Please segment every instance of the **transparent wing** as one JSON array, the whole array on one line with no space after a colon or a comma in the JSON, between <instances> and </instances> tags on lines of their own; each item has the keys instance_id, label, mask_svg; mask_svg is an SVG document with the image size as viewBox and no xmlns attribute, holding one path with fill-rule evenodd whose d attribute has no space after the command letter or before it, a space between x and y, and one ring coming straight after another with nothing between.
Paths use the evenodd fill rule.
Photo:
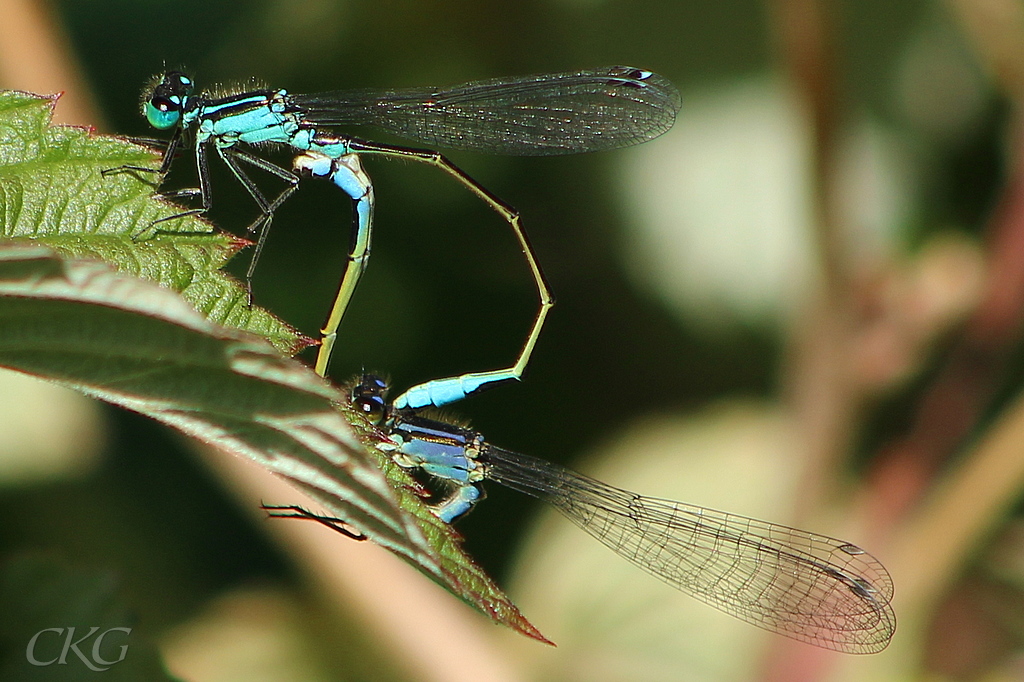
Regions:
<instances>
[{"instance_id":1,"label":"transparent wing","mask_svg":"<svg viewBox=\"0 0 1024 682\"><path fill-rule=\"evenodd\" d=\"M849 653L874 653L886 648L895 630L896 619L890 603L894 589L888 572L874 557L852 544L809 532L672 501L644 497L597 481L544 461L489 446L483 454L488 478L553 504L564 515L619 554L664 581L706 603L761 628L822 647Z\"/></svg>"},{"instance_id":2,"label":"transparent wing","mask_svg":"<svg viewBox=\"0 0 1024 682\"><path fill-rule=\"evenodd\" d=\"M588 152L638 144L661 135L671 127L680 107L679 93L667 78L625 65L585 71L477 81L446 88L418 88L383 91L357 90L290 96L307 120L322 125L371 125L433 148L474 150L511 155L549 155Z\"/></svg>"}]
</instances>

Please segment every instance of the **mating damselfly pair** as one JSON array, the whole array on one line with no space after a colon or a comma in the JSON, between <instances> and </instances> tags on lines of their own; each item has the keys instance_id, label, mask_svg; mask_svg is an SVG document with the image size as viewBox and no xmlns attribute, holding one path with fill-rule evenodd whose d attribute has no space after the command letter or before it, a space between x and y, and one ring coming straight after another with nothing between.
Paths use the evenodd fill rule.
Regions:
<instances>
[{"instance_id":1,"label":"mating damselfly pair","mask_svg":"<svg viewBox=\"0 0 1024 682\"><path fill-rule=\"evenodd\" d=\"M653 72L627 67L474 82L452 87L378 91L343 91L304 96L268 89L216 97L196 94L191 77L172 71L156 79L143 102L147 119L158 129L174 129L158 173L165 174L186 131L192 131L199 188L177 193L199 195L202 206L179 215L205 213L211 204L207 154L212 148L257 202L262 214L249 228L258 235L247 278L252 275L276 209L297 189L300 176L239 146L276 143L299 151L293 168L332 180L354 202L353 227L347 267L324 331L316 370L325 374L339 324L369 257L374 194L360 161L361 155L380 155L426 162L447 172L502 216L515 232L536 284L541 305L520 355L511 367L435 380L412 387L388 405L384 381L367 374L352 387L352 402L380 427L387 452L401 466L426 472L450 490L432 509L447 523L468 512L482 496L482 480L489 479L546 501L620 555L677 588L754 625L826 648L853 653L873 653L886 647L895 629L890 576L876 559L852 544L799 530L677 502L640 496L580 475L558 466L493 446L479 433L420 415L421 408L448 404L496 383L520 379L554 299L516 211L437 152L376 143L334 132L338 126L367 124L434 147L526 155L579 153L626 146L653 139L672 126L681 102L670 82ZM287 183L280 195L268 200L246 173L243 164L268 172ZM273 508L275 514L318 520L352 537L362 537L341 519L320 516L298 507Z\"/></svg>"}]
</instances>

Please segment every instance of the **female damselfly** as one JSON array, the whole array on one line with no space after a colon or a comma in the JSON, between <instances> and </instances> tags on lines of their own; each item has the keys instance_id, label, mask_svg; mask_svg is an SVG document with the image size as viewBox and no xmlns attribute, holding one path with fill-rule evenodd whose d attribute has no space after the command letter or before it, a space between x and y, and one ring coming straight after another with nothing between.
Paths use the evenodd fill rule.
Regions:
<instances>
[{"instance_id":1,"label":"female damselfly","mask_svg":"<svg viewBox=\"0 0 1024 682\"><path fill-rule=\"evenodd\" d=\"M851 543L797 529L675 501L647 497L612 486L541 459L523 455L492 445L479 432L419 415L416 410L396 408L386 402L387 383L373 375L364 375L352 386L352 403L381 429L383 439L378 447L404 468L420 470L441 481L450 492L431 507L441 520L450 523L467 512L483 497L482 482L488 479L551 504L563 515L624 558L679 590L755 626L828 649L855 654L875 653L887 647L897 625L891 602L894 584L879 560ZM316 520L351 537L360 536L341 519L314 514L298 506L266 507L272 515Z\"/></svg>"}]
</instances>

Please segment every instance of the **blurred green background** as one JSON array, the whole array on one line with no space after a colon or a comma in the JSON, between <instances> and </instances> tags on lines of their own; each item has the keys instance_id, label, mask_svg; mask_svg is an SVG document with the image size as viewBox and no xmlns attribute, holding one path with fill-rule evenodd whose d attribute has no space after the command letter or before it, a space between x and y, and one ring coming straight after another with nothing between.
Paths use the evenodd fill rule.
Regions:
<instances>
[{"instance_id":1,"label":"blurred green background","mask_svg":"<svg viewBox=\"0 0 1024 682\"><path fill-rule=\"evenodd\" d=\"M622 63L654 70L674 81L683 94L683 113L673 132L641 148L575 157L516 158L452 152L451 159L520 211L558 300L522 384L494 390L452 408L497 444L568 465L656 417L686 418L724 400L773 404L793 389L794 344L822 285L814 232L815 131L785 44L785 2L668 0L529 0L524 2L284 0L94 0L51 2L49 9L96 104L100 131L151 137L138 109L139 92L153 73L183 66L202 87L256 81L295 92L451 83L497 76L561 71ZM977 247L1005 181L1013 107L988 75L951 3L865 0L826 4L835 153L830 158L850 272L867 273L852 290L870 292L942 235L949 259L936 308L949 311L904 358L887 346L855 412L835 477L867 471L877 447L905 429L955 335L947 325L975 303L968 290L982 277ZM154 633L187 621L228 588L296 579L290 562L236 506L178 436L136 415L102 407L102 431L76 441L97 443L96 458L73 474L11 476L0 490L0 556L42 546L119 574L133 607ZM503 366L515 357L535 312L536 292L505 223L445 175L420 165L366 159L377 197L373 258L343 325L331 371L338 381L364 369L387 374L399 389L427 379ZM255 300L314 337L332 298L348 243L349 202L327 183L307 182L278 214L254 281ZM536 507L520 496L488 486L488 499L458 525L470 554L505 584ZM238 234L256 217L255 205L215 163L213 223ZM340 679L385 679L386 655L355 663L340 654L329 666ZM1005 400L1015 396L1019 361L1013 354L995 389ZM608 675L608 679L747 679L694 673ZM184 156L171 173L170 186L193 186L194 172ZM829 522L804 515L800 523L827 532ZM268 156L288 166L290 154L270 151ZM248 262L244 253L231 266L240 275ZM33 88L30 83L0 82L0 87Z\"/></svg>"}]
</instances>

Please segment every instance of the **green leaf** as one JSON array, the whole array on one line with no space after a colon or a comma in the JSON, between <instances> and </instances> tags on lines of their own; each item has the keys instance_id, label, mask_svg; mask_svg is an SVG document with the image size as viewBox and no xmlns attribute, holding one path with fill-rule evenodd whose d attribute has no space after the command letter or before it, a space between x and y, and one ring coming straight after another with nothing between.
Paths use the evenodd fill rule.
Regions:
<instances>
[{"instance_id":1,"label":"green leaf","mask_svg":"<svg viewBox=\"0 0 1024 682\"><path fill-rule=\"evenodd\" d=\"M172 232L153 234L152 223L181 209L153 197L153 188L134 172L103 176L100 171L125 165L155 166L156 158L146 149L80 128L48 126L53 99L11 92L0 93L0 231L0 317L0 365L54 380L97 398L152 417L202 441L253 460L305 491L334 516L341 518L495 620L547 642L461 548L458 536L422 503L413 480L377 448L385 437L348 404L347 395L287 355L310 343L289 326L247 302L244 287L218 269L242 246L239 240L213 232L209 224L190 217L160 223Z\"/></svg>"},{"instance_id":2,"label":"green leaf","mask_svg":"<svg viewBox=\"0 0 1024 682\"><path fill-rule=\"evenodd\" d=\"M249 304L246 288L219 269L248 242L213 230L210 224L193 216L165 220L181 212L181 207L154 198L153 177L135 171L101 175L101 171L127 166L156 167L157 156L149 149L115 137L96 135L87 128L49 125L55 98L10 91L0 92L0 239L45 244L68 256L101 259L118 269L178 291L191 305L213 321L260 335L290 355L311 344L311 340L263 309Z\"/></svg>"}]
</instances>

